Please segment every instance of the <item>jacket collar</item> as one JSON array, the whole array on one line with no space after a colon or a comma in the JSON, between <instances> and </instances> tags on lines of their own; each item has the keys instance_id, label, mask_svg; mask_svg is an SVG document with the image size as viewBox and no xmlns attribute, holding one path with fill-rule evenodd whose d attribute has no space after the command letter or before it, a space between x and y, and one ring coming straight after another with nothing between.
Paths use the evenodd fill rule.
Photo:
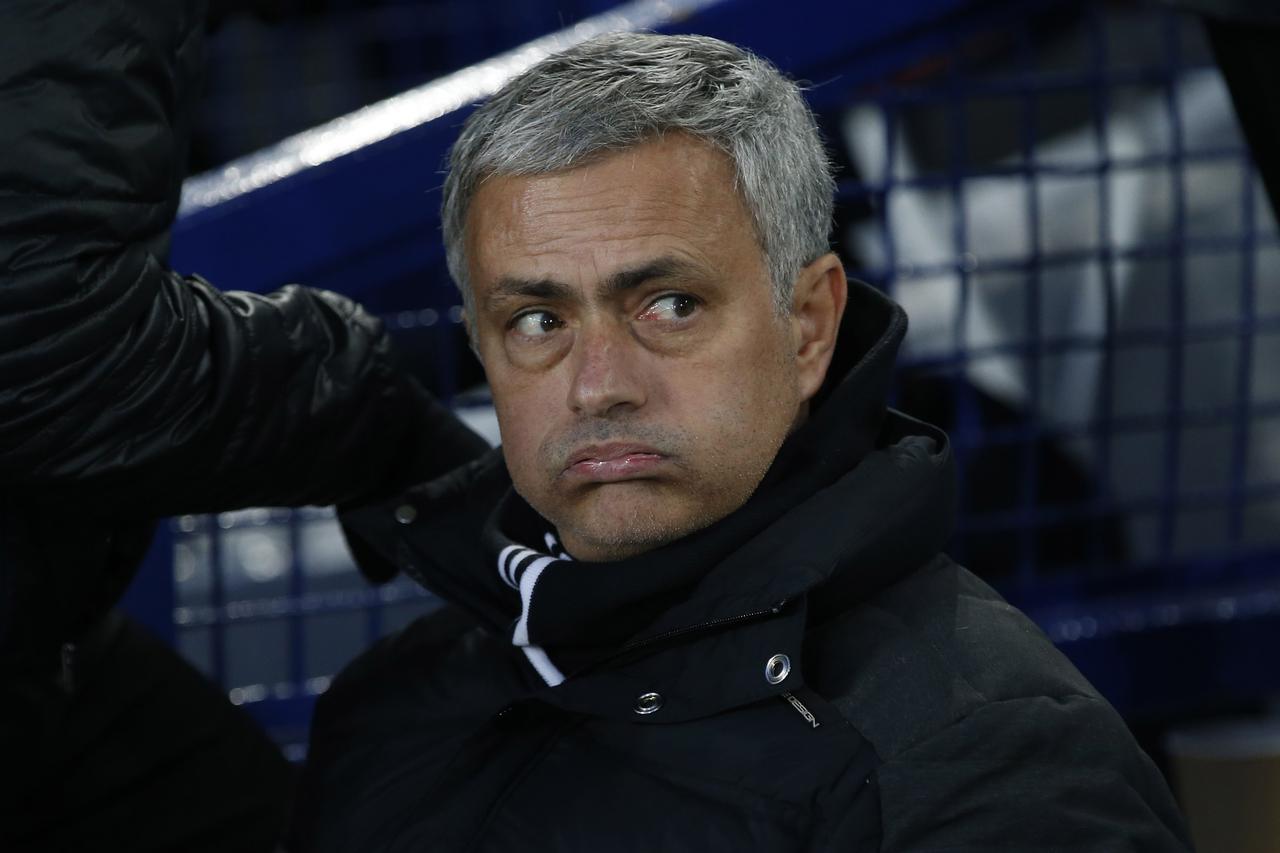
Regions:
<instances>
[{"instance_id":1,"label":"jacket collar","mask_svg":"<svg viewBox=\"0 0 1280 853\"><path fill-rule=\"evenodd\" d=\"M853 471L799 504L708 571L695 587L612 655L554 689L541 689L543 701L585 713L644 723L670 723L707 716L804 687L805 631L814 624L848 611L935 557L949 535L953 481L950 452L942 432L892 412L884 434L887 445L869 453ZM768 662L781 654L790 662L791 673L778 684L765 677ZM639 717L635 711L637 698L653 692L664 698L660 712Z\"/></svg>"},{"instance_id":2,"label":"jacket collar","mask_svg":"<svg viewBox=\"0 0 1280 853\"><path fill-rule=\"evenodd\" d=\"M527 613L528 640L546 649L569 672L591 670L597 688L610 678L622 680L619 696L633 688L626 675L670 642L717 645L715 626L734 626L739 642L764 634L762 649L787 642L799 664L799 640L807 614L837 612L918 567L940 548L951 530L952 473L946 438L940 431L886 409L895 354L906 330L906 316L898 306L868 286L854 282L837 356L852 367L820 394L810 419L787 439L756 493L738 510L710 527L654 551L615 563L558 562L537 580L537 602ZM469 609L495 632L509 636L521 612L521 599L497 573L497 554L514 543L538 548L548 527L512 489L499 451L495 451L444 477L411 490L404 498L424 522L397 526L384 511L375 523L363 510L343 516L361 540L394 540L394 558L407 573L448 600ZM753 662L749 679L731 660L712 653L676 694L709 697L713 705L769 687ZM568 701L583 689L572 678L557 690L558 701ZM611 662L609 677L600 673L602 660Z\"/></svg>"}]
</instances>

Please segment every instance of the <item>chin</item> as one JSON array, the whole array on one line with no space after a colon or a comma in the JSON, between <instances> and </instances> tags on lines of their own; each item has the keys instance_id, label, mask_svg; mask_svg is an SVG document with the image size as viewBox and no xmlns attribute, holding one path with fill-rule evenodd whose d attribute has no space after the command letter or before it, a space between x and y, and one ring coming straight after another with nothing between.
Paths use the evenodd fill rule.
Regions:
<instances>
[{"instance_id":1,"label":"chin","mask_svg":"<svg viewBox=\"0 0 1280 853\"><path fill-rule=\"evenodd\" d=\"M636 488L615 491L606 497L602 495L558 527L569 552L578 558L595 562L620 560L666 545L707 526L718 518L709 518L701 504L648 490L638 495Z\"/></svg>"}]
</instances>

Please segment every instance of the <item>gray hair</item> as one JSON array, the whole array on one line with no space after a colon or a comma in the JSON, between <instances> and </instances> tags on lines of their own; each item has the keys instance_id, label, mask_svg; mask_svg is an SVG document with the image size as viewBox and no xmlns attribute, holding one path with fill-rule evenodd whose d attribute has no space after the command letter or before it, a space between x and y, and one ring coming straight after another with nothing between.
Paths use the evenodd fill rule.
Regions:
<instances>
[{"instance_id":1,"label":"gray hair","mask_svg":"<svg viewBox=\"0 0 1280 853\"><path fill-rule=\"evenodd\" d=\"M816 124L798 88L769 63L741 48L710 37L643 33L614 33L594 38L545 59L513 79L470 116L450 152L442 206L443 234L450 273L461 291L468 315L474 319L474 303L467 271L464 229L468 206L481 181L492 175L527 176L567 169L604 154L637 145L668 132L685 132L706 141L729 155L736 169L736 186L746 204L769 269L779 315L790 311L794 282L801 268L828 251L835 185Z\"/></svg>"}]
</instances>

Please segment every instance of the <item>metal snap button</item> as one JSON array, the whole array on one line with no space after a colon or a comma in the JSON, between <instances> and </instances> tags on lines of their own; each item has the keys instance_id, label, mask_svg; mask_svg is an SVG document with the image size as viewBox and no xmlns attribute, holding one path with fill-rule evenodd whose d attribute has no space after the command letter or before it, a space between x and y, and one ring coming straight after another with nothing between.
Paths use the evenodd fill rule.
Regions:
<instances>
[{"instance_id":1,"label":"metal snap button","mask_svg":"<svg viewBox=\"0 0 1280 853\"><path fill-rule=\"evenodd\" d=\"M659 694L655 692L649 692L638 696L634 709L635 713L642 715L647 715L652 714L659 710L664 703L663 697Z\"/></svg>"},{"instance_id":2,"label":"metal snap button","mask_svg":"<svg viewBox=\"0 0 1280 853\"><path fill-rule=\"evenodd\" d=\"M791 664L788 656L784 654L776 654L770 658L766 664L765 671L766 680L771 684L778 684L787 678L791 668Z\"/></svg>"},{"instance_id":3,"label":"metal snap button","mask_svg":"<svg viewBox=\"0 0 1280 853\"><path fill-rule=\"evenodd\" d=\"M402 504L395 509L394 514L395 520L401 524L411 524L416 518L418 513L416 507L410 504Z\"/></svg>"}]
</instances>

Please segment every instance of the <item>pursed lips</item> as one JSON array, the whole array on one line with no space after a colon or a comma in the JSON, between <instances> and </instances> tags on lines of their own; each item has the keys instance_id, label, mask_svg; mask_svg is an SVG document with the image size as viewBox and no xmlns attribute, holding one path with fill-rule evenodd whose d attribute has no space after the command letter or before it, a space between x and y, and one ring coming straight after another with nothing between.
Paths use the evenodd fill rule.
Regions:
<instances>
[{"instance_id":1,"label":"pursed lips","mask_svg":"<svg viewBox=\"0 0 1280 853\"><path fill-rule=\"evenodd\" d=\"M613 442L605 444L589 445L578 449L571 455L563 473L571 479L591 482L614 482L650 476L667 461L668 457L653 447L641 444L621 442Z\"/></svg>"}]
</instances>

